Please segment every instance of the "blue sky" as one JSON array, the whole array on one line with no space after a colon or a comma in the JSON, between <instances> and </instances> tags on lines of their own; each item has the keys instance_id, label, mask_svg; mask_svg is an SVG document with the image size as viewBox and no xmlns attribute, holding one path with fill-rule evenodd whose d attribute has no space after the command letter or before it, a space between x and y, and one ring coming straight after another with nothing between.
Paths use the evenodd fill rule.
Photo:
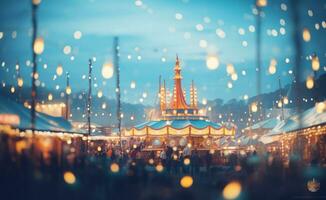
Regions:
<instances>
[{"instance_id":1,"label":"blue sky","mask_svg":"<svg viewBox=\"0 0 326 200\"><path fill-rule=\"evenodd\" d=\"M87 81L81 78L88 72L88 58L97 57L94 66L94 81L97 85L92 91L102 90L105 96L114 98L115 79L104 80L101 75L101 70L103 63L112 61L112 50L113 36L119 36L120 44L120 56L122 100L131 103L138 103L144 92L148 94L143 103L152 104L157 100L156 96L159 75L168 82L168 86L172 89L173 68L176 54L178 54L182 62L184 80L183 85L188 92L191 80L194 80L198 88L199 100L205 98L210 99L221 98L225 100L233 98L240 98L246 94L251 96L256 94L255 71L255 32L249 32L249 26L255 26L255 17L253 13L254 1L244 0L173 0L157 1L143 0L141 6L136 6L134 0L43 0L38 9L39 33L45 40L45 49L38 61L41 84L48 89L55 89L58 84L61 90L64 86L65 80L64 75L53 80L58 63L62 64L65 71L69 71L71 75L71 86L74 91L87 90ZM289 2L285 0L270 0L268 6L263 8L264 14L262 28L262 57L263 77L262 88L263 92L274 91L278 86L277 78L281 77L283 83L289 83L292 79L292 75L288 73L293 66L293 58L291 10ZM0 32L4 33L0 41L0 62L5 63L4 67L0 67L0 80L8 85L16 85L13 78L15 62L20 63L25 82L28 86L31 67L26 66L26 61L31 59L31 37L30 0L2 0L0 10ZM300 26L308 28L311 33L311 41L303 44L304 52L303 57L303 67L306 75L311 73L309 62L304 59L308 55L316 51L321 63L320 73L324 73L326 40L325 39L325 29L326 11L326 2L321 0L314 1L302 1L300 16L302 22ZM231 79L226 72L226 63L232 63L235 67L239 77L238 81L233 81L233 89L227 88L227 84ZM218 69L212 71L207 68L205 62L206 56L212 54L218 56L220 63ZM278 63L276 75L269 75L267 69L271 58L276 58ZM68 55L63 54L63 48L67 45L72 46L72 52ZM74 39L73 35L75 31L82 31L82 37L78 40ZM225 38L218 37L216 33L217 29L224 31ZM205 40L208 45L205 49L199 46L200 40ZM198 23L204 27L202 31L195 30ZM131 81L136 81L136 89L130 88ZM182 20L176 20L176 14L182 14ZM278 32L276 37L270 34L273 30ZM284 35L279 32L282 27L286 30ZM247 75L241 75L244 69ZM315 28L317 22L320 29ZM244 29L244 35L239 34ZM42 67L47 64L47 70ZM141 55L141 60L136 59ZM287 57L289 62L285 62Z\"/></svg>"}]
</instances>

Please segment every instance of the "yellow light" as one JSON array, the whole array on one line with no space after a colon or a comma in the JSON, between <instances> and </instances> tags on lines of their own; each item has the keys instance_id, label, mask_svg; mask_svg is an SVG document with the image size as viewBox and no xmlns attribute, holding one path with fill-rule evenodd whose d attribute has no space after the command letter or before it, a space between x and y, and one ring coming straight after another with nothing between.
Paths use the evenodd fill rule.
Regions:
<instances>
[{"instance_id":1,"label":"yellow light","mask_svg":"<svg viewBox=\"0 0 326 200\"><path fill-rule=\"evenodd\" d=\"M113 66L111 63L105 63L102 68L102 76L106 79L110 79L113 75L114 71Z\"/></svg>"},{"instance_id":2,"label":"yellow light","mask_svg":"<svg viewBox=\"0 0 326 200\"><path fill-rule=\"evenodd\" d=\"M33 48L35 53L39 55L43 53L44 49L44 42L43 38L39 37L37 38L36 39L34 43L34 47Z\"/></svg>"},{"instance_id":3,"label":"yellow light","mask_svg":"<svg viewBox=\"0 0 326 200\"><path fill-rule=\"evenodd\" d=\"M103 93L100 89L97 94L98 98L101 98L103 95Z\"/></svg>"},{"instance_id":4,"label":"yellow light","mask_svg":"<svg viewBox=\"0 0 326 200\"><path fill-rule=\"evenodd\" d=\"M119 171L119 165L116 163L112 163L110 166L110 170L114 173L120 172Z\"/></svg>"},{"instance_id":5,"label":"yellow light","mask_svg":"<svg viewBox=\"0 0 326 200\"><path fill-rule=\"evenodd\" d=\"M184 165L189 165L190 163L190 159L189 158L185 158L184 161Z\"/></svg>"},{"instance_id":6,"label":"yellow light","mask_svg":"<svg viewBox=\"0 0 326 200\"><path fill-rule=\"evenodd\" d=\"M312 89L314 86L314 80L312 76L308 76L306 80L306 86L308 89Z\"/></svg>"},{"instance_id":7,"label":"yellow light","mask_svg":"<svg viewBox=\"0 0 326 200\"><path fill-rule=\"evenodd\" d=\"M39 74L37 73L38 72L34 73L34 78L37 79L39 78Z\"/></svg>"},{"instance_id":8,"label":"yellow light","mask_svg":"<svg viewBox=\"0 0 326 200\"><path fill-rule=\"evenodd\" d=\"M242 187L241 189L241 184L238 182L231 182L225 186L223 190L223 197L226 199L235 199L240 195L241 191Z\"/></svg>"},{"instance_id":9,"label":"yellow light","mask_svg":"<svg viewBox=\"0 0 326 200\"><path fill-rule=\"evenodd\" d=\"M74 174L72 172L68 171L64 173L64 181L68 184L74 184L76 180L76 178Z\"/></svg>"},{"instance_id":10,"label":"yellow light","mask_svg":"<svg viewBox=\"0 0 326 200\"><path fill-rule=\"evenodd\" d=\"M161 164L158 164L155 168L157 172L162 172L164 168L163 167Z\"/></svg>"},{"instance_id":11,"label":"yellow light","mask_svg":"<svg viewBox=\"0 0 326 200\"><path fill-rule=\"evenodd\" d=\"M62 65L58 65L56 71L57 75L60 76L63 74L63 69Z\"/></svg>"},{"instance_id":12,"label":"yellow light","mask_svg":"<svg viewBox=\"0 0 326 200\"><path fill-rule=\"evenodd\" d=\"M66 90L66 94L69 95L70 95L72 91L70 86L67 86Z\"/></svg>"},{"instance_id":13,"label":"yellow light","mask_svg":"<svg viewBox=\"0 0 326 200\"><path fill-rule=\"evenodd\" d=\"M276 66L274 65L270 65L268 71L269 69L269 72L271 75L276 73Z\"/></svg>"},{"instance_id":14,"label":"yellow light","mask_svg":"<svg viewBox=\"0 0 326 200\"><path fill-rule=\"evenodd\" d=\"M18 86L21 87L22 87L24 82L22 78L18 78L17 81Z\"/></svg>"},{"instance_id":15,"label":"yellow light","mask_svg":"<svg viewBox=\"0 0 326 200\"><path fill-rule=\"evenodd\" d=\"M149 164L153 165L154 164L154 160L152 158L150 159L149 159L148 163L149 161Z\"/></svg>"},{"instance_id":16,"label":"yellow light","mask_svg":"<svg viewBox=\"0 0 326 200\"><path fill-rule=\"evenodd\" d=\"M13 93L15 92L15 87L13 85L10 90L12 94Z\"/></svg>"},{"instance_id":17,"label":"yellow light","mask_svg":"<svg viewBox=\"0 0 326 200\"><path fill-rule=\"evenodd\" d=\"M41 2L41 0L32 0L32 3L35 5L39 5Z\"/></svg>"},{"instance_id":18,"label":"yellow light","mask_svg":"<svg viewBox=\"0 0 326 200\"><path fill-rule=\"evenodd\" d=\"M106 103L103 103L102 105L102 109L106 109L107 106Z\"/></svg>"},{"instance_id":19,"label":"yellow light","mask_svg":"<svg viewBox=\"0 0 326 200\"><path fill-rule=\"evenodd\" d=\"M313 56L312 58L311 65L312 63L312 68L314 71L318 71L320 67L320 64L318 56Z\"/></svg>"},{"instance_id":20,"label":"yellow light","mask_svg":"<svg viewBox=\"0 0 326 200\"><path fill-rule=\"evenodd\" d=\"M278 103L278 107L281 108L283 104L282 103L280 100Z\"/></svg>"},{"instance_id":21,"label":"yellow light","mask_svg":"<svg viewBox=\"0 0 326 200\"><path fill-rule=\"evenodd\" d=\"M231 64L227 64L227 66L226 70L228 74L233 74L235 71L234 66Z\"/></svg>"},{"instance_id":22,"label":"yellow light","mask_svg":"<svg viewBox=\"0 0 326 200\"><path fill-rule=\"evenodd\" d=\"M286 106L289 102L288 98L286 97L284 97L283 102Z\"/></svg>"},{"instance_id":23,"label":"yellow light","mask_svg":"<svg viewBox=\"0 0 326 200\"><path fill-rule=\"evenodd\" d=\"M304 28L302 35L303 39L305 42L309 42L311 40L311 36L310 31L306 28Z\"/></svg>"},{"instance_id":24,"label":"yellow light","mask_svg":"<svg viewBox=\"0 0 326 200\"><path fill-rule=\"evenodd\" d=\"M275 74L276 73L276 69L277 61L275 59L271 59L269 67L269 69L268 69L270 74Z\"/></svg>"},{"instance_id":25,"label":"yellow light","mask_svg":"<svg viewBox=\"0 0 326 200\"><path fill-rule=\"evenodd\" d=\"M53 100L53 96L50 92L48 95L48 100L51 101Z\"/></svg>"},{"instance_id":26,"label":"yellow light","mask_svg":"<svg viewBox=\"0 0 326 200\"><path fill-rule=\"evenodd\" d=\"M217 57L218 56L208 56L206 59L206 63L207 67L209 70L213 70L217 69L219 65L219 61Z\"/></svg>"},{"instance_id":27,"label":"yellow light","mask_svg":"<svg viewBox=\"0 0 326 200\"><path fill-rule=\"evenodd\" d=\"M97 149L98 152L102 151L102 150L101 146L98 146Z\"/></svg>"},{"instance_id":28,"label":"yellow light","mask_svg":"<svg viewBox=\"0 0 326 200\"><path fill-rule=\"evenodd\" d=\"M235 81L238 79L238 75L235 73L234 72L231 76L231 78L234 82Z\"/></svg>"},{"instance_id":29,"label":"yellow light","mask_svg":"<svg viewBox=\"0 0 326 200\"><path fill-rule=\"evenodd\" d=\"M257 6L262 7L268 6L267 5L267 0L257 0L256 2Z\"/></svg>"},{"instance_id":30,"label":"yellow light","mask_svg":"<svg viewBox=\"0 0 326 200\"><path fill-rule=\"evenodd\" d=\"M187 175L187 176L182 177L180 181L180 185L184 188L188 188L192 186L193 182L193 178L192 177Z\"/></svg>"},{"instance_id":31,"label":"yellow light","mask_svg":"<svg viewBox=\"0 0 326 200\"><path fill-rule=\"evenodd\" d=\"M251 111L253 112L257 112L258 111L258 107L256 102L255 102L251 104Z\"/></svg>"},{"instance_id":32,"label":"yellow light","mask_svg":"<svg viewBox=\"0 0 326 200\"><path fill-rule=\"evenodd\" d=\"M316 109L316 112L319 113L323 113L326 109L326 107L325 102L320 102L316 103L316 107L315 105Z\"/></svg>"}]
</instances>

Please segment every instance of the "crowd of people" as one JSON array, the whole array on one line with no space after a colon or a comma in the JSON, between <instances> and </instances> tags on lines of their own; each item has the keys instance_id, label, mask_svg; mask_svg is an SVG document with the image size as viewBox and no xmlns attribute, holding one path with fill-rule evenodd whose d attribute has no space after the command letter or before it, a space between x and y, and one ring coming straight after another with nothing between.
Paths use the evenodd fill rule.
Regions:
<instances>
[{"instance_id":1,"label":"crowd of people","mask_svg":"<svg viewBox=\"0 0 326 200\"><path fill-rule=\"evenodd\" d=\"M319 184L321 188L325 186L325 168L317 163L308 166L301 163L299 157L292 156L289 165L285 166L283 161L279 154L248 152L242 153L235 151L227 155L216 151L205 151L187 147L180 149L168 146L159 151L145 151L141 145L122 151L119 146L112 146L106 149L94 150L90 152L73 156L64 154L60 157L55 152L51 152L49 159L45 159L40 155L36 155L29 148L17 155L10 152L6 146L5 138L1 136L0 161L0 182L2 199L143 199L188 199L223 199L223 190L228 183L236 181L241 184L240 199L286 199L326 197L325 190L317 188L316 192L311 192L310 188L307 188L307 183L312 180ZM183 186L179 181L185 176L192 176L193 183L188 187ZM73 178L66 180L65 175L68 171Z\"/></svg>"}]
</instances>

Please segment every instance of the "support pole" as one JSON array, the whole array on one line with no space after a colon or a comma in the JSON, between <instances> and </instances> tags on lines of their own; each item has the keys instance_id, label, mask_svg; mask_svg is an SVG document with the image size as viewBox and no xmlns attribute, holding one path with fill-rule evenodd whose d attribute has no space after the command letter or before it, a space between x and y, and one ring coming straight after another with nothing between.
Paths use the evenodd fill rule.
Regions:
<instances>
[{"instance_id":1,"label":"support pole","mask_svg":"<svg viewBox=\"0 0 326 200\"><path fill-rule=\"evenodd\" d=\"M89 67L88 65L89 69L88 77L89 83L88 91L87 106L87 114L88 130L88 136L92 135L91 134L91 113L92 97L92 61L93 60L89 59Z\"/></svg>"},{"instance_id":2,"label":"support pole","mask_svg":"<svg viewBox=\"0 0 326 200\"><path fill-rule=\"evenodd\" d=\"M120 80L120 75L119 56L119 40L117 36L116 38L115 36L113 45L114 51L114 65L116 73L116 90L117 108L116 112L117 120L118 124L117 124L119 136L120 144L121 151L122 149L122 141L121 122L121 105Z\"/></svg>"}]
</instances>

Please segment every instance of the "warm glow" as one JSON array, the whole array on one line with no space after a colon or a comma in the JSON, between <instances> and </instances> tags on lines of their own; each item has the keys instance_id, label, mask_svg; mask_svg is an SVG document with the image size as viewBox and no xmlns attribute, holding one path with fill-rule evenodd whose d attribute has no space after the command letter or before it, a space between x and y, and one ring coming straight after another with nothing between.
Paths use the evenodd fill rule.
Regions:
<instances>
[{"instance_id":1,"label":"warm glow","mask_svg":"<svg viewBox=\"0 0 326 200\"><path fill-rule=\"evenodd\" d=\"M110 79L113 75L114 71L112 63L105 63L102 68L102 76L106 79Z\"/></svg>"},{"instance_id":2,"label":"warm glow","mask_svg":"<svg viewBox=\"0 0 326 200\"><path fill-rule=\"evenodd\" d=\"M185 158L184 161L184 165L189 165L190 163L190 159L189 158Z\"/></svg>"},{"instance_id":3,"label":"warm glow","mask_svg":"<svg viewBox=\"0 0 326 200\"><path fill-rule=\"evenodd\" d=\"M213 70L217 69L219 65L219 61L217 57L218 56L208 56L206 59L206 63L207 67L209 70Z\"/></svg>"},{"instance_id":4,"label":"warm glow","mask_svg":"<svg viewBox=\"0 0 326 200\"><path fill-rule=\"evenodd\" d=\"M120 172L119 171L119 165L116 163L112 163L110 166L110 170L114 173Z\"/></svg>"},{"instance_id":5,"label":"warm glow","mask_svg":"<svg viewBox=\"0 0 326 200\"><path fill-rule=\"evenodd\" d=\"M12 94L13 93L15 92L15 87L13 85L10 90Z\"/></svg>"},{"instance_id":6,"label":"warm glow","mask_svg":"<svg viewBox=\"0 0 326 200\"><path fill-rule=\"evenodd\" d=\"M276 73L276 69L277 61L275 59L271 59L269 68L268 69L270 75L271 73L271 75Z\"/></svg>"},{"instance_id":7,"label":"warm glow","mask_svg":"<svg viewBox=\"0 0 326 200\"><path fill-rule=\"evenodd\" d=\"M262 7L268 6L267 5L267 0L257 0L256 2L257 6Z\"/></svg>"},{"instance_id":8,"label":"warm glow","mask_svg":"<svg viewBox=\"0 0 326 200\"><path fill-rule=\"evenodd\" d=\"M56 71L57 75L60 76L63 74L63 69L62 65L58 65Z\"/></svg>"},{"instance_id":9,"label":"warm glow","mask_svg":"<svg viewBox=\"0 0 326 200\"><path fill-rule=\"evenodd\" d=\"M67 86L66 90L66 94L69 95L70 95L72 91L70 86Z\"/></svg>"},{"instance_id":10,"label":"warm glow","mask_svg":"<svg viewBox=\"0 0 326 200\"><path fill-rule=\"evenodd\" d=\"M289 102L288 98L286 97L284 97L283 102L286 106Z\"/></svg>"},{"instance_id":11,"label":"warm glow","mask_svg":"<svg viewBox=\"0 0 326 200\"><path fill-rule=\"evenodd\" d=\"M32 0L32 3L35 5L39 5L41 2L41 0Z\"/></svg>"},{"instance_id":12,"label":"warm glow","mask_svg":"<svg viewBox=\"0 0 326 200\"><path fill-rule=\"evenodd\" d=\"M326 109L326 107L325 102L320 102L316 103L316 107L315 105L317 113L323 113Z\"/></svg>"},{"instance_id":13,"label":"warm glow","mask_svg":"<svg viewBox=\"0 0 326 200\"><path fill-rule=\"evenodd\" d=\"M235 73L234 72L231 76L231 78L234 82L235 81L238 79L238 75Z\"/></svg>"},{"instance_id":14,"label":"warm glow","mask_svg":"<svg viewBox=\"0 0 326 200\"><path fill-rule=\"evenodd\" d=\"M276 66L274 65L270 65L268 69L270 74L271 74L271 75L276 73Z\"/></svg>"},{"instance_id":15,"label":"warm glow","mask_svg":"<svg viewBox=\"0 0 326 200\"><path fill-rule=\"evenodd\" d=\"M36 39L34 43L34 52L39 55L43 53L44 49L44 42L43 38L39 37L37 38Z\"/></svg>"},{"instance_id":16,"label":"warm glow","mask_svg":"<svg viewBox=\"0 0 326 200\"><path fill-rule=\"evenodd\" d=\"M278 107L281 108L283 104L282 103L280 100L278 103Z\"/></svg>"},{"instance_id":17,"label":"warm glow","mask_svg":"<svg viewBox=\"0 0 326 200\"><path fill-rule=\"evenodd\" d=\"M180 185L184 188L188 188L192 186L193 182L193 178L190 176L186 176L182 177L180 181Z\"/></svg>"},{"instance_id":18,"label":"warm glow","mask_svg":"<svg viewBox=\"0 0 326 200\"><path fill-rule=\"evenodd\" d=\"M101 98L103 95L103 93L100 89L97 94L98 98Z\"/></svg>"},{"instance_id":19,"label":"warm glow","mask_svg":"<svg viewBox=\"0 0 326 200\"><path fill-rule=\"evenodd\" d=\"M50 92L50 94L48 94L48 100L51 101L53 100L53 96Z\"/></svg>"},{"instance_id":20,"label":"warm glow","mask_svg":"<svg viewBox=\"0 0 326 200\"><path fill-rule=\"evenodd\" d=\"M311 61L312 67L312 68L314 71L318 71L320 67L320 64L318 56L313 56Z\"/></svg>"},{"instance_id":21,"label":"warm glow","mask_svg":"<svg viewBox=\"0 0 326 200\"><path fill-rule=\"evenodd\" d=\"M314 86L314 78L312 76L308 76L306 80L306 86L308 89L312 89Z\"/></svg>"},{"instance_id":22,"label":"warm glow","mask_svg":"<svg viewBox=\"0 0 326 200\"><path fill-rule=\"evenodd\" d=\"M256 102L255 102L251 104L251 111L253 112L257 112L258 111L258 107Z\"/></svg>"},{"instance_id":23,"label":"warm glow","mask_svg":"<svg viewBox=\"0 0 326 200\"><path fill-rule=\"evenodd\" d=\"M235 73L235 70L233 65L231 64L227 64L227 66L226 70L228 74L232 74Z\"/></svg>"},{"instance_id":24,"label":"warm glow","mask_svg":"<svg viewBox=\"0 0 326 200\"><path fill-rule=\"evenodd\" d=\"M18 78L17 81L18 86L21 87L22 87L24 82L22 78Z\"/></svg>"},{"instance_id":25,"label":"warm glow","mask_svg":"<svg viewBox=\"0 0 326 200\"><path fill-rule=\"evenodd\" d=\"M311 36L310 31L306 28L304 28L302 35L303 39L305 42L309 42L311 40Z\"/></svg>"},{"instance_id":26,"label":"warm glow","mask_svg":"<svg viewBox=\"0 0 326 200\"><path fill-rule=\"evenodd\" d=\"M64 179L67 184L74 184L76 180L76 178L74 174L72 172L68 171L64 173Z\"/></svg>"},{"instance_id":27,"label":"warm glow","mask_svg":"<svg viewBox=\"0 0 326 200\"><path fill-rule=\"evenodd\" d=\"M235 199L240 195L241 191L242 187L241 189L241 184L238 182L231 182L225 186L223 190L223 197L226 199Z\"/></svg>"},{"instance_id":28,"label":"warm glow","mask_svg":"<svg viewBox=\"0 0 326 200\"><path fill-rule=\"evenodd\" d=\"M162 172L164 168L163 167L161 164L158 164L155 168L157 172Z\"/></svg>"}]
</instances>

